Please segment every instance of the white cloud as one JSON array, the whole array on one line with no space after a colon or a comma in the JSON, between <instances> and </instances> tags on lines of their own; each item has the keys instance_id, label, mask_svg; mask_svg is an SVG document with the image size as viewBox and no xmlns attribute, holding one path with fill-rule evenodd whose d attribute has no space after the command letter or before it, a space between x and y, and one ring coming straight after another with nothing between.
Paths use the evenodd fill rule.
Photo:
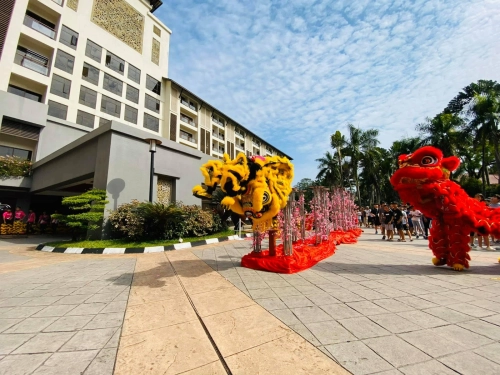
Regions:
<instances>
[{"instance_id":1,"label":"white cloud","mask_svg":"<svg viewBox=\"0 0 500 375\"><path fill-rule=\"evenodd\" d=\"M170 76L295 159L297 180L304 177L314 178L317 172L316 160L329 148L329 136L338 129L344 132L346 123L353 123L365 129L374 127L380 130L380 142L385 148L402 136L415 134L414 125L442 110L453 96L469 83L482 79L498 80L500 3L492 0L391 0L337 1L317 0L313 3L306 0L273 1L255 0L211 0L200 3L194 0L166 3L155 13L173 30L170 49Z\"/></svg>"}]
</instances>

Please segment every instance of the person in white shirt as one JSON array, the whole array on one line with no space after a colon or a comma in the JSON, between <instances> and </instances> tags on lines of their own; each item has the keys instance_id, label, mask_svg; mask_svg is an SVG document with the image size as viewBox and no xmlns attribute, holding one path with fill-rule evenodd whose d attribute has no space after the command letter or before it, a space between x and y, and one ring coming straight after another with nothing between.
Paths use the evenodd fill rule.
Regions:
<instances>
[{"instance_id":1,"label":"person in white shirt","mask_svg":"<svg viewBox=\"0 0 500 375\"><path fill-rule=\"evenodd\" d=\"M410 214L415 233L417 240L419 237L419 233L423 237L424 235L424 231L422 223L422 216L423 216L422 212L416 209L412 206L410 208Z\"/></svg>"},{"instance_id":2,"label":"person in white shirt","mask_svg":"<svg viewBox=\"0 0 500 375\"><path fill-rule=\"evenodd\" d=\"M408 218L405 207L404 206L400 206L400 210L402 211L402 225L403 229L408 237L410 241L413 241L411 234L411 233L409 230L408 222Z\"/></svg>"}]
</instances>

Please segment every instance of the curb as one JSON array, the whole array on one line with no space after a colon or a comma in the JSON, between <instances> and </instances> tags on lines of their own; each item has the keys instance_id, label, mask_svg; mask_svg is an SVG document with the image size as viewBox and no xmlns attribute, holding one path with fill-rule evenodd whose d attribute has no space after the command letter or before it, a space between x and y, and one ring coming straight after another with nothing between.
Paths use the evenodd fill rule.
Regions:
<instances>
[{"instance_id":1,"label":"curb","mask_svg":"<svg viewBox=\"0 0 500 375\"><path fill-rule=\"evenodd\" d=\"M173 244L174 245L150 247L128 248L76 248L72 247L66 248L57 248L40 244L36 248L36 250L47 252L73 254L120 254L143 253L151 253L167 251L178 250L211 244L228 241L237 240L242 240L246 237L252 237L252 234L244 234L241 238L237 235L190 242Z\"/></svg>"}]
</instances>

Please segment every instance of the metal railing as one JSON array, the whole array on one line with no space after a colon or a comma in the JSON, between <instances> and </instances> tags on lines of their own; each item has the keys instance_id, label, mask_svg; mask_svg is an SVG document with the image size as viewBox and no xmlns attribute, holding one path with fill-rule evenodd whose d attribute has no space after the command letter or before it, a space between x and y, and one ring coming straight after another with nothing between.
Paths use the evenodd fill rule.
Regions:
<instances>
[{"instance_id":1,"label":"metal railing","mask_svg":"<svg viewBox=\"0 0 500 375\"><path fill-rule=\"evenodd\" d=\"M181 115L180 118L180 120L193 126L196 126L193 120L186 116Z\"/></svg>"},{"instance_id":2,"label":"metal railing","mask_svg":"<svg viewBox=\"0 0 500 375\"><path fill-rule=\"evenodd\" d=\"M224 122L217 120L219 119L213 118L212 117L212 121L218 125L219 126L224 127L224 125L225 127Z\"/></svg>"},{"instance_id":3,"label":"metal railing","mask_svg":"<svg viewBox=\"0 0 500 375\"><path fill-rule=\"evenodd\" d=\"M216 153L224 154L225 151L224 148L218 148L213 145L212 144L212 148L213 152L218 152Z\"/></svg>"},{"instance_id":4,"label":"metal railing","mask_svg":"<svg viewBox=\"0 0 500 375\"><path fill-rule=\"evenodd\" d=\"M221 140L224 140L224 135L221 134L213 133L213 136Z\"/></svg>"},{"instance_id":5,"label":"metal railing","mask_svg":"<svg viewBox=\"0 0 500 375\"><path fill-rule=\"evenodd\" d=\"M185 100L181 99L181 104L185 105L186 106L195 111L197 111L197 110L196 106Z\"/></svg>"},{"instance_id":6,"label":"metal railing","mask_svg":"<svg viewBox=\"0 0 500 375\"><path fill-rule=\"evenodd\" d=\"M23 24L30 28L43 34L47 36L52 39L55 39L56 35L56 34L55 30L39 21L27 15L25 15Z\"/></svg>"},{"instance_id":7,"label":"metal railing","mask_svg":"<svg viewBox=\"0 0 500 375\"><path fill-rule=\"evenodd\" d=\"M241 145L235 144L235 147L239 149L244 151L245 147L244 149L244 145Z\"/></svg>"},{"instance_id":8,"label":"metal railing","mask_svg":"<svg viewBox=\"0 0 500 375\"><path fill-rule=\"evenodd\" d=\"M235 135L240 137L244 139L245 137L243 134L237 131L235 131Z\"/></svg>"},{"instance_id":9,"label":"metal railing","mask_svg":"<svg viewBox=\"0 0 500 375\"><path fill-rule=\"evenodd\" d=\"M33 53L21 51L17 50L14 62L17 64L29 69L37 72L46 76L48 76L49 70L49 63L48 59L42 56Z\"/></svg>"},{"instance_id":10,"label":"metal railing","mask_svg":"<svg viewBox=\"0 0 500 375\"><path fill-rule=\"evenodd\" d=\"M185 134L181 133L180 136L183 139L189 142L196 143L197 143L193 137L191 136L189 136Z\"/></svg>"}]
</instances>

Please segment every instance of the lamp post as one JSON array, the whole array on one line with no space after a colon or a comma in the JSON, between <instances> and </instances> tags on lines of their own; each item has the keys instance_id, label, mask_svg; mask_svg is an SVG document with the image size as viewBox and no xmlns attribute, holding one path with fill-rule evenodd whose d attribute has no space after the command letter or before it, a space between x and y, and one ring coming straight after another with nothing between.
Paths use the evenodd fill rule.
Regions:
<instances>
[{"instance_id":1,"label":"lamp post","mask_svg":"<svg viewBox=\"0 0 500 375\"><path fill-rule=\"evenodd\" d=\"M149 143L150 146L149 151L151 155L150 174L150 179L149 198L149 202L153 202L153 195L154 173L154 155L156 152L156 146L163 144L160 140L152 138L146 138L148 139L144 139Z\"/></svg>"}]
</instances>

